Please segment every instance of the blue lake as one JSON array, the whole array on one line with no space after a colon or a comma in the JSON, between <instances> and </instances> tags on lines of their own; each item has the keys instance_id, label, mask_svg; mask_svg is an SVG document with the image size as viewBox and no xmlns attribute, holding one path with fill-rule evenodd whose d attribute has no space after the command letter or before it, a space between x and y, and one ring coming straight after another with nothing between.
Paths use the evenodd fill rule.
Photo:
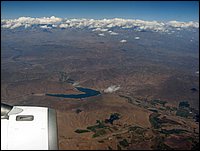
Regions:
<instances>
[{"instance_id":1,"label":"blue lake","mask_svg":"<svg viewBox=\"0 0 200 151\"><path fill-rule=\"evenodd\" d=\"M88 88L76 87L76 89L82 92L84 92L84 94L45 94L48 96L58 97L69 98L75 98L76 99L85 98L98 95L101 94L99 91L93 90Z\"/></svg>"}]
</instances>

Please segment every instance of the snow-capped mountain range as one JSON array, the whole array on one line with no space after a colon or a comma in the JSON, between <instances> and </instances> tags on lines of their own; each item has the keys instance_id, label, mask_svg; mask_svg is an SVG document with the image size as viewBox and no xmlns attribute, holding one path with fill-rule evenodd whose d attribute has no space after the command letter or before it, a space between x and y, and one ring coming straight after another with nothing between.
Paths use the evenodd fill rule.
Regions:
<instances>
[{"instance_id":1,"label":"snow-capped mountain range","mask_svg":"<svg viewBox=\"0 0 200 151\"><path fill-rule=\"evenodd\" d=\"M102 19L98 20L92 19L72 19L60 18L53 16L51 17L34 18L28 17L21 17L17 19L2 19L1 22L1 28L14 29L20 27L28 28L32 28L36 26L44 29L61 28L86 28L91 29L94 31L99 31L103 32L108 30L114 27L118 27L123 29L132 28L138 31L149 30L157 32L167 32L173 30L191 29L192 28L199 29L199 22L190 21L190 22L169 21L167 22L150 21L127 19L118 18L110 19ZM112 34L118 34L113 32Z\"/></svg>"}]
</instances>

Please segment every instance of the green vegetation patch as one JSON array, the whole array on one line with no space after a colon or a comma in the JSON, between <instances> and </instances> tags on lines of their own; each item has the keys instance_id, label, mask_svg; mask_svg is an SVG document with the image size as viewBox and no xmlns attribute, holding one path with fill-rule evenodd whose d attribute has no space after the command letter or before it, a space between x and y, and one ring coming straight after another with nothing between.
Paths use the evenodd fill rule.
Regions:
<instances>
[{"instance_id":1,"label":"green vegetation patch","mask_svg":"<svg viewBox=\"0 0 200 151\"><path fill-rule=\"evenodd\" d=\"M128 147L129 145L128 141L125 139L121 140L123 141L119 141L119 144L123 147Z\"/></svg>"},{"instance_id":2,"label":"green vegetation patch","mask_svg":"<svg viewBox=\"0 0 200 151\"><path fill-rule=\"evenodd\" d=\"M157 109L152 108L148 108L149 111L150 109L150 111L158 113Z\"/></svg>"},{"instance_id":3,"label":"green vegetation patch","mask_svg":"<svg viewBox=\"0 0 200 151\"><path fill-rule=\"evenodd\" d=\"M125 98L128 100L128 103L132 103L132 99L130 97L122 95L119 95L120 97Z\"/></svg>"},{"instance_id":4,"label":"green vegetation patch","mask_svg":"<svg viewBox=\"0 0 200 151\"><path fill-rule=\"evenodd\" d=\"M118 113L113 113L111 114L109 119L105 119L105 123L108 123L113 124L113 121L121 119L120 118L120 114Z\"/></svg>"},{"instance_id":5,"label":"green vegetation patch","mask_svg":"<svg viewBox=\"0 0 200 151\"><path fill-rule=\"evenodd\" d=\"M104 143L104 141L102 140L97 141L100 143Z\"/></svg>"},{"instance_id":6,"label":"green vegetation patch","mask_svg":"<svg viewBox=\"0 0 200 151\"><path fill-rule=\"evenodd\" d=\"M99 124L96 125L87 127L87 129L95 133L95 135L94 133L92 137L94 138L105 134L106 134L105 128L106 130L108 127L104 125L104 122L99 120L98 120L95 122Z\"/></svg>"},{"instance_id":7,"label":"green vegetation patch","mask_svg":"<svg viewBox=\"0 0 200 151\"><path fill-rule=\"evenodd\" d=\"M175 124L176 125L181 125L181 124L173 120L169 119L164 116L164 118L163 116L160 120L161 125L163 123Z\"/></svg>"},{"instance_id":8,"label":"green vegetation patch","mask_svg":"<svg viewBox=\"0 0 200 151\"><path fill-rule=\"evenodd\" d=\"M165 108L157 108L160 110L165 110Z\"/></svg>"},{"instance_id":9,"label":"green vegetation patch","mask_svg":"<svg viewBox=\"0 0 200 151\"><path fill-rule=\"evenodd\" d=\"M90 126L86 128L94 132L96 132L98 128L99 129L108 127L104 125L103 121L97 120L98 125Z\"/></svg>"},{"instance_id":10,"label":"green vegetation patch","mask_svg":"<svg viewBox=\"0 0 200 151\"><path fill-rule=\"evenodd\" d=\"M187 130L178 129L174 129L170 130L162 129L160 132L164 134L178 134L188 132Z\"/></svg>"},{"instance_id":11,"label":"green vegetation patch","mask_svg":"<svg viewBox=\"0 0 200 151\"><path fill-rule=\"evenodd\" d=\"M175 111L178 109L176 107L172 107L172 110Z\"/></svg>"},{"instance_id":12,"label":"green vegetation patch","mask_svg":"<svg viewBox=\"0 0 200 151\"><path fill-rule=\"evenodd\" d=\"M176 113L177 117L178 116L187 118L189 115L189 111L185 109L181 108L179 108Z\"/></svg>"},{"instance_id":13,"label":"green vegetation patch","mask_svg":"<svg viewBox=\"0 0 200 151\"><path fill-rule=\"evenodd\" d=\"M95 133L95 135L94 133L92 137L94 138L99 136L107 134L105 133L107 132L103 129L99 129L101 130L97 130Z\"/></svg>"},{"instance_id":14,"label":"green vegetation patch","mask_svg":"<svg viewBox=\"0 0 200 151\"><path fill-rule=\"evenodd\" d=\"M156 129L160 128L162 124L167 123L172 124L179 125L181 124L177 122L166 118L166 117L159 118L160 114L156 113L152 113L149 117L149 120L153 128L154 127Z\"/></svg>"},{"instance_id":15,"label":"green vegetation patch","mask_svg":"<svg viewBox=\"0 0 200 151\"><path fill-rule=\"evenodd\" d=\"M143 129L141 127L137 126L131 126L130 128L129 126L129 131L135 131L137 129Z\"/></svg>"},{"instance_id":16,"label":"green vegetation patch","mask_svg":"<svg viewBox=\"0 0 200 151\"><path fill-rule=\"evenodd\" d=\"M144 135L143 134L145 131L146 130L141 127L137 126L132 126L130 127L129 128L129 133L131 131L136 133L140 135Z\"/></svg>"},{"instance_id":17,"label":"green vegetation patch","mask_svg":"<svg viewBox=\"0 0 200 151\"><path fill-rule=\"evenodd\" d=\"M78 129L74 132L79 133L84 133L89 132L91 131L87 130Z\"/></svg>"},{"instance_id":18,"label":"green vegetation patch","mask_svg":"<svg viewBox=\"0 0 200 151\"><path fill-rule=\"evenodd\" d=\"M178 109L175 107L166 106L166 110L172 111L176 111Z\"/></svg>"},{"instance_id":19,"label":"green vegetation patch","mask_svg":"<svg viewBox=\"0 0 200 151\"><path fill-rule=\"evenodd\" d=\"M182 108L186 107L186 108L190 106L191 105L187 102L189 101L183 101L179 103L179 107Z\"/></svg>"},{"instance_id":20,"label":"green vegetation patch","mask_svg":"<svg viewBox=\"0 0 200 151\"><path fill-rule=\"evenodd\" d=\"M149 120L153 128L154 127L156 129L160 128L161 126L161 121L158 117L161 115L157 113L153 113L149 116Z\"/></svg>"},{"instance_id":21,"label":"green vegetation patch","mask_svg":"<svg viewBox=\"0 0 200 151\"><path fill-rule=\"evenodd\" d=\"M108 150L114 150L109 146L108 146Z\"/></svg>"},{"instance_id":22,"label":"green vegetation patch","mask_svg":"<svg viewBox=\"0 0 200 151\"><path fill-rule=\"evenodd\" d=\"M115 116L120 117L120 114L118 113L114 113L112 114L111 115L111 116Z\"/></svg>"},{"instance_id":23,"label":"green vegetation patch","mask_svg":"<svg viewBox=\"0 0 200 151\"><path fill-rule=\"evenodd\" d=\"M78 114L83 111L81 109L77 109L76 112Z\"/></svg>"},{"instance_id":24,"label":"green vegetation patch","mask_svg":"<svg viewBox=\"0 0 200 151\"><path fill-rule=\"evenodd\" d=\"M164 105L168 102L157 99L154 99L156 100L152 100L151 103L152 105L161 104L162 106L166 106Z\"/></svg>"}]
</instances>

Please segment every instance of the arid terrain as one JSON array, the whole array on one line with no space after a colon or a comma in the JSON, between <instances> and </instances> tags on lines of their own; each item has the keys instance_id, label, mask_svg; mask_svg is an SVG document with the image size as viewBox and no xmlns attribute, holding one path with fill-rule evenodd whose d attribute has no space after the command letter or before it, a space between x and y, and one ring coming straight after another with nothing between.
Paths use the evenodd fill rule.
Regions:
<instances>
[{"instance_id":1,"label":"arid terrain","mask_svg":"<svg viewBox=\"0 0 200 151\"><path fill-rule=\"evenodd\" d=\"M57 114L59 149L99 149L112 150L149 149L153 150L158 149L164 150L166 149L189 150L199 148L199 33L199 29L187 30L179 30L169 34L161 32L143 31L137 31L130 29L112 28L112 32L118 33L118 35L112 35L107 32L102 36L99 31L94 31L87 29L72 28L62 29L44 29L37 27L29 29L19 28L12 29L1 28L1 101L12 105L43 106L56 109ZM100 95L78 99L48 96L45 94L78 94L83 93L74 88L77 86L92 89L100 92Z\"/></svg>"}]
</instances>

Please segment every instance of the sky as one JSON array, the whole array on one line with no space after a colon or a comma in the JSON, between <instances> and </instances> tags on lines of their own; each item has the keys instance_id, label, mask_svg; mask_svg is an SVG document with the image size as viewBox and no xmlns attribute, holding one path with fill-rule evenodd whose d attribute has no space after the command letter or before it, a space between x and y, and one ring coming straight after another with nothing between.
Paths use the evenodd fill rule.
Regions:
<instances>
[{"instance_id":1,"label":"sky","mask_svg":"<svg viewBox=\"0 0 200 151\"><path fill-rule=\"evenodd\" d=\"M173 20L180 21L199 21L199 2L197 1L138 1L1 1L1 19L15 19L23 16L26 17L50 17L52 16L64 18L81 18L98 19L102 19L106 18L107 19L113 18L136 19L146 20L153 21L153 20L160 21L169 21Z\"/></svg>"}]
</instances>

